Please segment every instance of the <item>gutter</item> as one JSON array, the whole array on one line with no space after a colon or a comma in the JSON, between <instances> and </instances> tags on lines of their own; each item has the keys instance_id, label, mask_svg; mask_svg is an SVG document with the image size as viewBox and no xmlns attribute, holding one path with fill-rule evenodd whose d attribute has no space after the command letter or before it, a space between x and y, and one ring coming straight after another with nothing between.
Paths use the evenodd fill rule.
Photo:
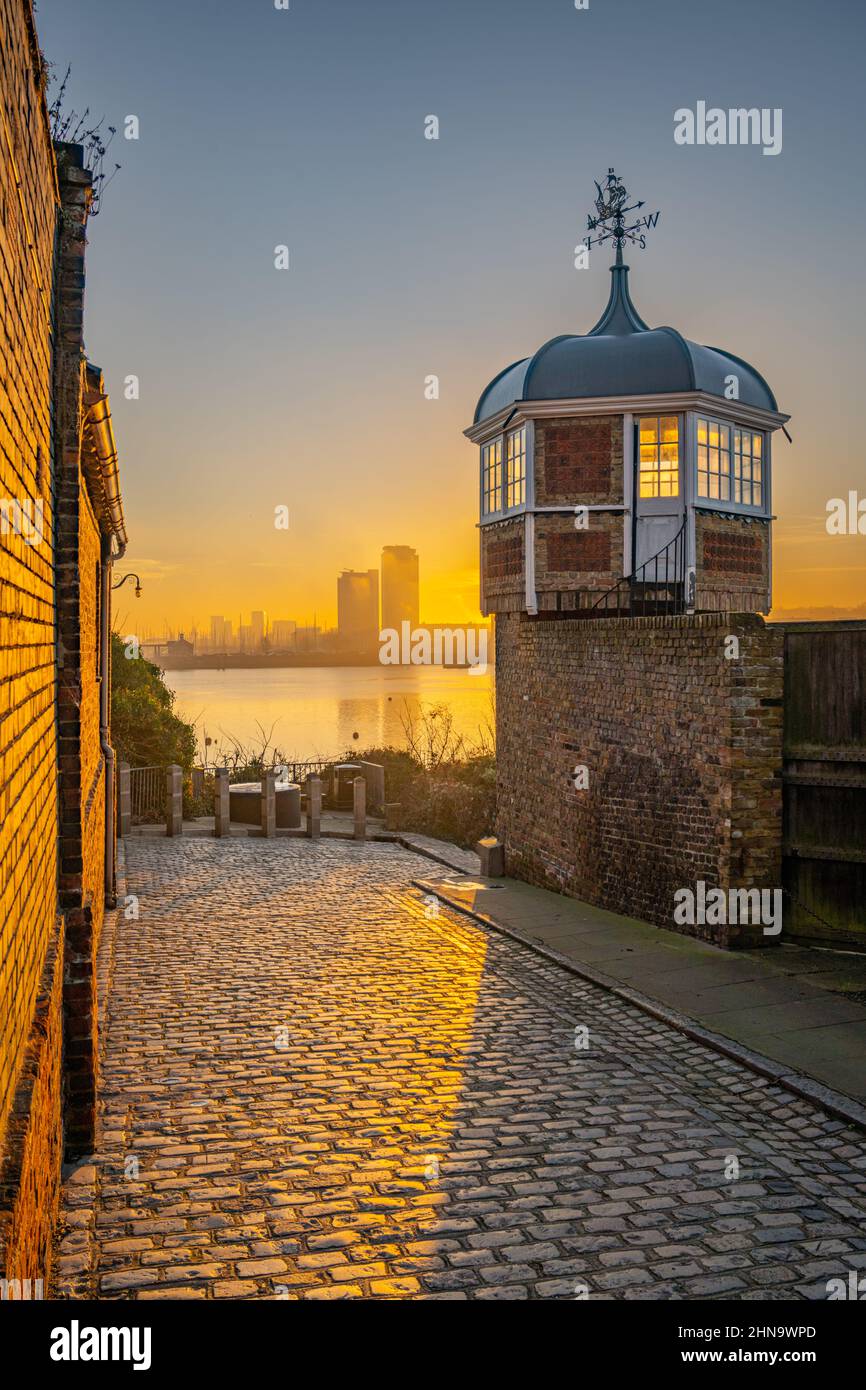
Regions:
<instances>
[{"instance_id":1,"label":"gutter","mask_svg":"<svg viewBox=\"0 0 866 1390\"><path fill-rule=\"evenodd\" d=\"M87 362L85 371L84 424L90 431L105 502L100 515L101 542L100 547L100 743L106 771L104 845L106 906L114 908L117 903L116 874L116 759L110 736L111 648L111 600L113 564L124 556L128 542L119 483L118 458L108 396L105 391L102 371Z\"/></svg>"}]
</instances>

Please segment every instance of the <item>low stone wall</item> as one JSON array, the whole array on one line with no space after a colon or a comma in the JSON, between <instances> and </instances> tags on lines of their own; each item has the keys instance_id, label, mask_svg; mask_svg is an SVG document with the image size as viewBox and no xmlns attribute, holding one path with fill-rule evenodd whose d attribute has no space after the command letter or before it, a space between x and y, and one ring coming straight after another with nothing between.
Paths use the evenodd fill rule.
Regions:
<instances>
[{"instance_id":1,"label":"low stone wall","mask_svg":"<svg viewBox=\"0 0 866 1390\"><path fill-rule=\"evenodd\" d=\"M497 834L505 842L507 873L619 912L729 946L769 943L760 926L676 923L674 892L703 882L719 889L781 887L781 801L783 657L782 636L754 614L704 614L693 617L555 621L504 614L497 619Z\"/></svg>"}]
</instances>

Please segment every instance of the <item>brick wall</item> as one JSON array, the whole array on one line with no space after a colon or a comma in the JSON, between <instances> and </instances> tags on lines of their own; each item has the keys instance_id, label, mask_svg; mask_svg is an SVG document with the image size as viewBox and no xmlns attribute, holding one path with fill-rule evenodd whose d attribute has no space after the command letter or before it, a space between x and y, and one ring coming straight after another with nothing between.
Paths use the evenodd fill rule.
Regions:
<instances>
[{"instance_id":1,"label":"brick wall","mask_svg":"<svg viewBox=\"0 0 866 1390\"><path fill-rule=\"evenodd\" d=\"M602 593L611 588L623 572L623 516L616 512L590 512L587 529L575 529L575 515L539 516L536 521L536 588L539 610L572 610L576 607L589 606Z\"/></svg>"},{"instance_id":2,"label":"brick wall","mask_svg":"<svg viewBox=\"0 0 866 1390\"><path fill-rule=\"evenodd\" d=\"M747 927L675 927L674 891L703 881L718 888L781 886L782 640L755 615L709 614L698 617L552 621L504 614L496 624L497 699L498 833L505 843L509 874L657 924L689 932L727 946L766 941ZM574 768L588 767L589 789L575 790ZM727 636L740 640L739 659L725 658Z\"/></svg>"},{"instance_id":3,"label":"brick wall","mask_svg":"<svg viewBox=\"0 0 866 1390\"><path fill-rule=\"evenodd\" d=\"M613 502L621 503L623 499L623 424L621 415L606 415L536 421L535 431L535 473L536 501L538 505L554 505L561 502L586 505Z\"/></svg>"},{"instance_id":4,"label":"brick wall","mask_svg":"<svg viewBox=\"0 0 866 1390\"><path fill-rule=\"evenodd\" d=\"M60 150L59 181L64 216L60 241L58 287L61 301L55 382L57 459L58 701L60 788L60 903L66 919L64 986L65 1139L67 1156L74 1157L94 1146L98 1068L96 958L104 908L104 766L99 739L99 692L96 657L99 530L88 499L82 467L82 400L85 387L85 366L82 354L83 330L85 228L91 197L91 177L73 146Z\"/></svg>"},{"instance_id":5,"label":"brick wall","mask_svg":"<svg viewBox=\"0 0 866 1390\"><path fill-rule=\"evenodd\" d=\"M519 611L525 607L524 549L525 545L525 519L520 519L489 524L482 528L480 541L481 607L483 613Z\"/></svg>"},{"instance_id":6,"label":"brick wall","mask_svg":"<svg viewBox=\"0 0 866 1390\"><path fill-rule=\"evenodd\" d=\"M29 0L0 0L0 357L0 500L43 506L42 541L32 544L12 529L0 538L0 1140L3 1158L0 1173L0 1266L13 1276L42 1277L55 1196L60 1137L59 1092L60 1041L56 963L60 952L57 909L55 672L52 433L52 302L57 198L53 156L45 114L40 61Z\"/></svg>"},{"instance_id":7,"label":"brick wall","mask_svg":"<svg viewBox=\"0 0 866 1390\"><path fill-rule=\"evenodd\" d=\"M700 608L704 610L768 612L769 608L770 523L756 519L724 516L714 513L697 511L695 515L696 557L696 584Z\"/></svg>"}]
</instances>

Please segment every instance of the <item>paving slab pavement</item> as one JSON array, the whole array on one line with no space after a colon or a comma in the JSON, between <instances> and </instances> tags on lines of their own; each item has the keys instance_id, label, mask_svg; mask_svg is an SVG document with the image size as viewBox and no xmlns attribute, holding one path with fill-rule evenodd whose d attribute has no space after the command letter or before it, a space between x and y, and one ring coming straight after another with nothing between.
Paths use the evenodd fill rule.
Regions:
<instances>
[{"instance_id":1,"label":"paving slab pavement","mask_svg":"<svg viewBox=\"0 0 866 1390\"><path fill-rule=\"evenodd\" d=\"M629 988L715 1032L862 1103L866 1098L866 955L785 943L741 952L730 951L512 879L487 879L454 871L417 880L423 890L544 947L590 972L600 982Z\"/></svg>"}]
</instances>

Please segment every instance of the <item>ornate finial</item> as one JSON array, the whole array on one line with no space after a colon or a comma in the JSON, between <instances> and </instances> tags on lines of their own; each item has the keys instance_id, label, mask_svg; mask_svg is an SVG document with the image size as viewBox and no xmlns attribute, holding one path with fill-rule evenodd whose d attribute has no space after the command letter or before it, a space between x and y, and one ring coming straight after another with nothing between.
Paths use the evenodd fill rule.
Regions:
<instances>
[{"instance_id":1,"label":"ornate finial","mask_svg":"<svg viewBox=\"0 0 866 1390\"><path fill-rule=\"evenodd\" d=\"M660 215L659 211L640 216L628 226L626 220L629 214L644 207L644 200L629 205L627 189L611 167L608 172L604 188L596 181L597 198L595 203L596 215L588 215L587 227L590 232L598 231L598 236L585 238L585 244L589 249L593 243L600 245L612 239L616 244L616 265L622 265L622 243L627 241L644 249L646 244L646 230L655 227Z\"/></svg>"}]
</instances>

